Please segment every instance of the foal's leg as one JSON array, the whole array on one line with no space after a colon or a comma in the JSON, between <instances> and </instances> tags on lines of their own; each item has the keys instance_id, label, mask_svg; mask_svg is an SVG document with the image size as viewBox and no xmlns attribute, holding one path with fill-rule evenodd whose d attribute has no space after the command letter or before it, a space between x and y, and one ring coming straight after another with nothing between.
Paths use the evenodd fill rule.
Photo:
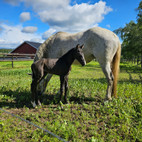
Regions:
<instances>
[{"instance_id":1,"label":"foal's leg","mask_svg":"<svg viewBox=\"0 0 142 142\"><path fill-rule=\"evenodd\" d=\"M60 102L61 100L63 95L63 91L65 82L64 76L60 76Z\"/></svg>"},{"instance_id":2,"label":"foal's leg","mask_svg":"<svg viewBox=\"0 0 142 142\"><path fill-rule=\"evenodd\" d=\"M36 106L37 94L37 80L35 79L33 79L31 85L31 90L32 94L31 97L31 102L34 108Z\"/></svg>"},{"instance_id":3,"label":"foal's leg","mask_svg":"<svg viewBox=\"0 0 142 142\"><path fill-rule=\"evenodd\" d=\"M65 78L65 91L64 102L67 103L68 103L67 99L68 87L68 75L66 75Z\"/></svg>"},{"instance_id":4,"label":"foal's leg","mask_svg":"<svg viewBox=\"0 0 142 142\"><path fill-rule=\"evenodd\" d=\"M102 66L102 69L106 77L108 83L107 86L106 99L108 100L112 100L112 96L113 82L114 78L112 73L111 66L109 62L105 63L107 64L100 65Z\"/></svg>"}]
</instances>

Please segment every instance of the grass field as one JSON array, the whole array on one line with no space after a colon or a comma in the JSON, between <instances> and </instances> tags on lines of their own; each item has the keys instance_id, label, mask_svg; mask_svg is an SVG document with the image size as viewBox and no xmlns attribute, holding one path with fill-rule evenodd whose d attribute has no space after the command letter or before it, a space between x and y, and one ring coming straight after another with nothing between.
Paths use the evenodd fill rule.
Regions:
<instances>
[{"instance_id":1,"label":"grass field","mask_svg":"<svg viewBox=\"0 0 142 142\"><path fill-rule=\"evenodd\" d=\"M107 85L105 78L98 63L93 61L84 67L78 66L72 66L72 70L69 77L69 92L68 96L69 104L63 105L63 110L59 104L57 104L58 98L57 92L59 91L59 77L54 75L47 87L47 89L43 97L42 106L34 109L31 107L30 100L30 89L31 77L26 74L30 72L31 61L27 62L14 62L14 69L11 68L11 62L0 62L0 107L14 114L32 122L39 126L48 130L63 138L67 141L76 142L142 142L142 69L129 63L121 63L118 87L118 98L108 102L104 102ZM58 142L58 139L27 123L11 116L0 110L0 142Z\"/></svg>"}]
</instances>

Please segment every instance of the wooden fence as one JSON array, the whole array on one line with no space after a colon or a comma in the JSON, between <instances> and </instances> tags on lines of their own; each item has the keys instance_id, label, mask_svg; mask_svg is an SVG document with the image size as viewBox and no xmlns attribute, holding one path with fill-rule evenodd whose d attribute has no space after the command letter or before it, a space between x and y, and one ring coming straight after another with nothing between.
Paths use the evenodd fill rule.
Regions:
<instances>
[{"instance_id":1,"label":"wooden fence","mask_svg":"<svg viewBox=\"0 0 142 142\"><path fill-rule=\"evenodd\" d=\"M11 53L0 53L0 62L4 62L9 61L12 63L12 69L14 66L14 62L17 61L29 61L33 60L33 59L35 56L35 54L25 54Z\"/></svg>"}]
</instances>

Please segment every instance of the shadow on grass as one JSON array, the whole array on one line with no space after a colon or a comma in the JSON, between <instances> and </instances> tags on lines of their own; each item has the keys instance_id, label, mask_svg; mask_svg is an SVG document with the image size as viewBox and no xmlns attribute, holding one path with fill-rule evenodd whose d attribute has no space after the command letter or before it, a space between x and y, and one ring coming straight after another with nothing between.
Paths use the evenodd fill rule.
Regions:
<instances>
[{"instance_id":1,"label":"shadow on grass","mask_svg":"<svg viewBox=\"0 0 142 142\"><path fill-rule=\"evenodd\" d=\"M99 96L96 95L95 97L87 97L83 95L79 95L81 96L67 96L68 98L69 103L73 103L72 102L75 104L80 104L84 103L88 104L92 102L101 103L103 103L104 100ZM58 104L59 98L59 94L44 94L42 100L42 104L47 105L48 105L55 104L53 105ZM79 92L74 92L77 93Z\"/></svg>"},{"instance_id":2,"label":"shadow on grass","mask_svg":"<svg viewBox=\"0 0 142 142\"><path fill-rule=\"evenodd\" d=\"M128 75L129 73L129 78L123 79L118 79L118 84L128 83L137 84L142 83L142 76L139 74L138 73L139 79L132 78L132 76L129 72ZM95 82L93 83L97 82L102 84L106 83L107 85L107 81L106 78L101 78L97 79L91 78L93 79L85 79L87 78L83 79L84 78L80 79L73 78L69 80L73 81L88 82L88 84L91 80L92 83Z\"/></svg>"},{"instance_id":3,"label":"shadow on grass","mask_svg":"<svg viewBox=\"0 0 142 142\"><path fill-rule=\"evenodd\" d=\"M0 91L1 94L3 94L1 98L2 98L0 101L0 107L16 108L23 108L25 106L30 108L32 107L30 103L30 92L25 90L20 91L19 92L20 88L16 90L12 91L13 90L7 90L9 91L5 90L8 88L3 87Z\"/></svg>"},{"instance_id":4,"label":"shadow on grass","mask_svg":"<svg viewBox=\"0 0 142 142\"><path fill-rule=\"evenodd\" d=\"M31 95L30 91L23 90L22 92L19 92L19 89L14 91L10 90L8 91L4 91L0 90L1 93L4 94L1 100L0 101L0 105L1 109L2 107L7 108L22 108L24 107L33 108L30 101L31 100L30 95ZM103 99L101 97L97 96L94 97L96 98L88 97L83 96L85 95L82 95L78 96L66 96L68 97L69 103L80 104L84 103L88 104L92 102L101 103L103 103ZM42 105L54 105L58 104L59 100L59 94L51 94L47 92L41 96L41 99ZM74 92L74 94L75 94L79 92Z\"/></svg>"},{"instance_id":5,"label":"shadow on grass","mask_svg":"<svg viewBox=\"0 0 142 142\"><path fill-rule=\"evenodd\" d=\"M122 72L129 71L131 73L142 73L142 68L138 66L134 65L136 66L132 65L134 66L130 65L128 65L128 63L122 63L124 64L120 64L120 69Z\"/></svg>"},{"instance_id":6,"label":"shadow on grass","mask_svg":"<svg viewBox=\"0 0 142 142\"><path fill-rule=\"evenodd\" d=\"M3 96L0 96L0 107L17 108L23 108L24 106L30 108L32 108L32 106L30 102L31 98L31 92L28 90L21 88L19 88L15 90L7 90L9 89L5 86L3 86L0 90L0 94ZM69 100L69 102L78 103L78 104L94 102L103 102L103 98L100 98L103 96L97 96L97 94L93 94L96 96L92 98L93 97L82 95L81 92L78 96L78 92L77 89L75 93L74 91L74 96L67 96ZM59 95L54 93L46 92L45 94L41 96L43 105L58 104L59 99ZM84 82L98 82L103 84L107 81L106 80L105 78L102 78L98 79L71 79L71 83L75 81ZM129 79L121 80L120 79L119 84L126 83L134 83L136 84L141 83L141 79L139 80L132 80L130 77Z\"/></svg>"}]
</instances>

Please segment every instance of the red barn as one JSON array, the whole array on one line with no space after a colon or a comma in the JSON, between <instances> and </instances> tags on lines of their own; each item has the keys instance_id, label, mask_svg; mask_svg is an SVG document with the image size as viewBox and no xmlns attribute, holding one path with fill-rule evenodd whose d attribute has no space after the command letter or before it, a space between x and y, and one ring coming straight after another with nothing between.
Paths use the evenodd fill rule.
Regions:
<instances>
[{"instance_id":1,"label":"red barn","mask_svg":"<svg viewBox=\"0 0 142 142\"><path fill-rule=\"evenodd\" d=\"M38 48L42 43L33 42L27 41L24 42L11 52L12 53L26 54L35 54L37 49L38 49Z\"/></svg>"}]
</instances>

